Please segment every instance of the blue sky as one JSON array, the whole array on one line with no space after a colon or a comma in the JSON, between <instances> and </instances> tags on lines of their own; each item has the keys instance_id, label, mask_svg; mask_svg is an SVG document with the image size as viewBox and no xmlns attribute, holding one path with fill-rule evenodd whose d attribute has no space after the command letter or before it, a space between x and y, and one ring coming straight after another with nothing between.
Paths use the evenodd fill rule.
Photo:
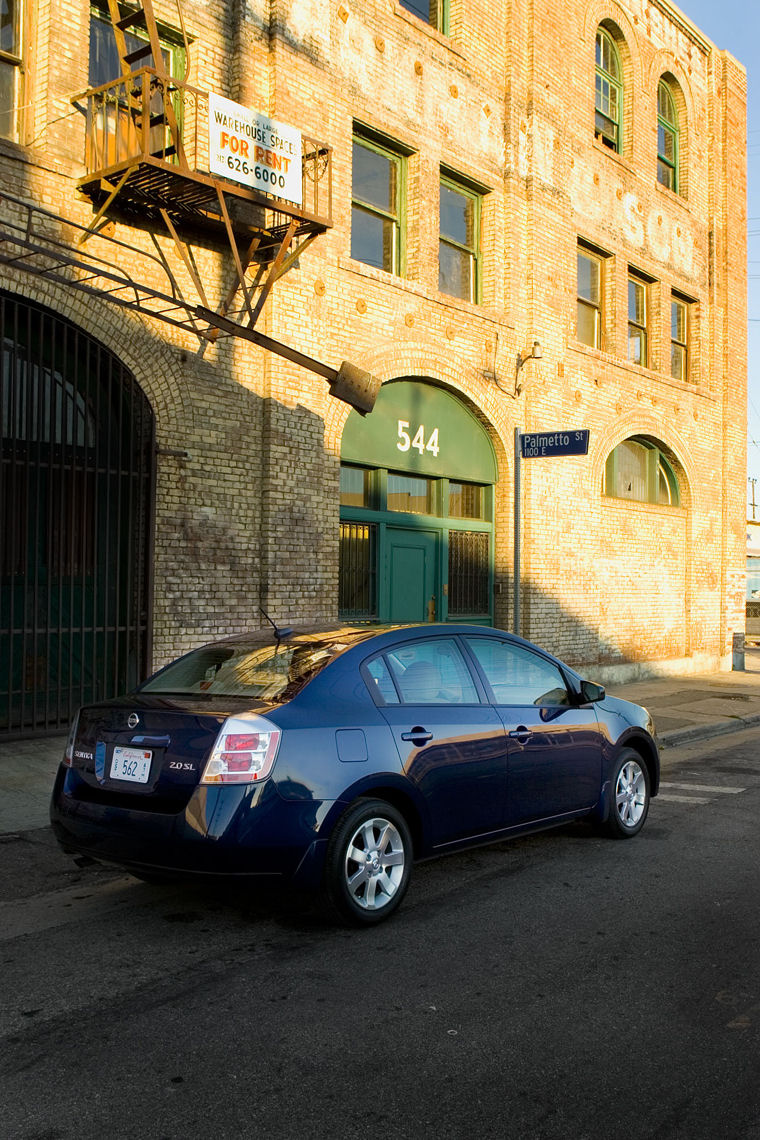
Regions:
<instances>
[{"instance_id":1,"label":"blue sky","mask_svg":"<svg viewBox=\"0 0 760 1140\"><path fill-rule=\"evenodd\" d=\"M748 418L748 476L758 479L755 489L756 518L760 520L760 363L757 358L760 351L760 98L757 86L759 56L760 12L751 0L681 0L678 6L718 47L728 50L744 65L748 74L748 191L749 359L748 382L749 395ZM752 490L748 483L748 501Z\"/></svg>"}]
</instances>

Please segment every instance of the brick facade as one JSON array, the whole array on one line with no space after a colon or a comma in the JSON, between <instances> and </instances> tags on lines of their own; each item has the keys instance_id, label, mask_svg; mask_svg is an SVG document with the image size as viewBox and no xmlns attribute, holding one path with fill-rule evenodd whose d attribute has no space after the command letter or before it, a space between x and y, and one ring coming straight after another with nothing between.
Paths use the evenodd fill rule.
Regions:
<instances>
[{"instance_id":1,"label":"brick facade","mask_svg":"<svg viewBox=\"0 0 760 1140\"><path fill-rule=\"evenodd\" d=\"M450 0L450 36L437 32L390 0L281 0L213 5L183 0L195 85L255 107L334 147L333 229L317 240L274 289L259 323L261 330L335 366L346 358L386 380L417 375L457 393L488 429L499 467L495 512L495 621L509 629L512 610L513 430L590 429L589 456L523 462L523 634L581 666L646 663L650 668L694 668L730 659L733 635L744 629L746 353L745 72L664 0L559 0L553 5ZM282 620L337 617L339 458L347 407L330 398L324 381L243 341L221 341L200 353L192 337L2 266L0 286L48 306L100 340L131 369L154 409L158 436L153 625L154 664L208 638L260 624L260 605ZM77 0L55 7L38 0L28 29L26 83L19 144L0 142L0 178L9 191L87 225L93 209L74 189L83 171L84 124L69 98L87 87L89 4ZM407 151L406 275L396 277L350 258L352 132L354 121L388 136ZM441 166L483 187L481 303L458 301L438 291L438 185ZM623 501L601 494L606 460L613 448L632 435L654 440L679 479L678 507ZM623 131L619 155L594 138L594 38L601 23L615 36L623 70ZM579 239L605 256L602 348L581 344L576 335L576 255ZM681 185L677 194L657 182L657 86L665 74L679 99ZM627 361L627 280L630 267L648 281L650 368ZM670 291L691 303L690 378L685 383L670 376ZM211 244L198 253L202 277L215 301L223 292L230 265ZM114 235L147 253L153 248L144 230L118 223ZM517 357L537 339L544 355L520 370L521 393L514 395ZM176 8L156 4L167 25L176 22Z\"/></svg>"}]
</instances>

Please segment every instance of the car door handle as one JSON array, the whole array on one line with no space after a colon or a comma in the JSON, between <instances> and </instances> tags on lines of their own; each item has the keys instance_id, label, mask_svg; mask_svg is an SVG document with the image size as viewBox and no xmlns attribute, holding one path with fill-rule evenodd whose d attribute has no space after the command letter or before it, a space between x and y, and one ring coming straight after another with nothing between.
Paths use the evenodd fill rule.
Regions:
<instances>
[{"instance_id":1,"label":"car door handle","mask_svg":"<svg viewBox=\"0 0 760 1140\"><path fill-rule=\"evenodd\" d=\"M520 742L525 742L530 738L532 734L530 730L528 730L526 726L519 726L508 733L509 738L514 739Z\"/></svg>"},{"instance_id":2,"label":"car door handle","mask_svg":"<svg viewBox=\"0 0 760 1140\"><path fill-rule=\"evenodd\" d=\"M426 731L422 726L415 726L408 732L400 734L403 742L411 742L416 745L420 745L429 742L433 736L432 732Z\"/></svg>"}]
</instances>

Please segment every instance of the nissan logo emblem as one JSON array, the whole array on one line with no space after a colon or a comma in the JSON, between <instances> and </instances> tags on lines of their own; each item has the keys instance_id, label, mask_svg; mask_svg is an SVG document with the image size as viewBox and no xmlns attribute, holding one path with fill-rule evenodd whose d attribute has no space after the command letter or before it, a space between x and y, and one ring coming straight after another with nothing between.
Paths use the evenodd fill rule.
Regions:
<instances>
[{"instance_id":1,"label":"nissan logo emblem","mask_svg":"<svg viewBox=\"0 0 760 1140\"><path fill-rule=\"evenodd\" d=\"M127 722L129 728L132 729L136 728L139 723L139 718L138 714L133 712L129 716Z\"/></svg>"}]
</instances>

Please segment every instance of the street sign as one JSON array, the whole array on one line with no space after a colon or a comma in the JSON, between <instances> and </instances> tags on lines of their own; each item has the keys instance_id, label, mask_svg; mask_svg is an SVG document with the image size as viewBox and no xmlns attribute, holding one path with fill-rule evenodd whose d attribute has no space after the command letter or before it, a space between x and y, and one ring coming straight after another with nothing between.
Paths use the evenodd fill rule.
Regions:
<instances>
[{"instance_id":1,"label":"street sign","mask_svg":"<svg viewBox=\"0 0 760 1140\"><path fill-rule=\"evenodd\" d=\"M522 459L584 455L588 453L590 430L586 429L560 430L522 433L517 425L514 430L514 528L513 551L513 632L520 634L522 581L521 576L521 465Z\"/></svg>"},{"instance_id":2,"label":"street sign","mask_svg":"<svg viewBox=\"0 0 760 1140\"><path fill-rule=\"evenodd\" d=\"M561 430L523 433L519 436L521 458L536 458L583 455L588 454L589 436L589 429L563 431Z\"/></svg>"}]
</instances>

